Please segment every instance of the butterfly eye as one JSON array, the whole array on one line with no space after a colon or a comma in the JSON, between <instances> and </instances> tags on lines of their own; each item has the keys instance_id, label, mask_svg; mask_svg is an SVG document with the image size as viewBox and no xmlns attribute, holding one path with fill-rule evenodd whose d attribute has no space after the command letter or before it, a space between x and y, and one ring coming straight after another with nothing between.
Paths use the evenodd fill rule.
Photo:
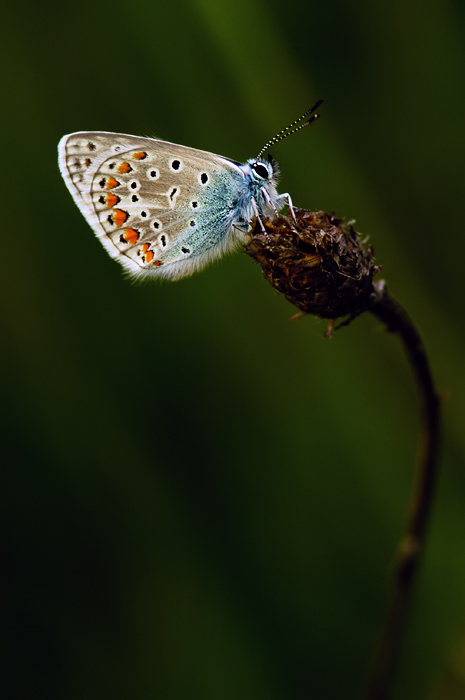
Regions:
<instances>
[{"instance_id":1,"label":"butterfly eye","mask_svg":"<svg viewBox=\"0 0 465 700\"><path fill-rule=\"evenodd\" d=\"M259 178L265 180L269 179L269 171L267 167L263 164L261 163L253 163L251 166L254 172L258 177Z\"/></svg>"}]
</instances>

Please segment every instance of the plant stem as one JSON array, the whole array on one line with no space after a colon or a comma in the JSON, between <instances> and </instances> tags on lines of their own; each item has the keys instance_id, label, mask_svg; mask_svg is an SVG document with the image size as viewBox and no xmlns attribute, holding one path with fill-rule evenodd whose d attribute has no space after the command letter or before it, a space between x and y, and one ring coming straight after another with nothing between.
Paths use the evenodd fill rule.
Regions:
<instances>
[{"instance_id":1,"label":"plant stem","mask_svg":"<svg viewBox=\"0 0 465 700\"><path fill-rule=\"evenodd\" d=\"M374 303L369 310L387 326L388 331L398 334L402 341L417 379L423 408L423 416L414 481L405 530L400 542L394 564L390 591L378 646L371 671L366 696L366 700L386 700L390 697L411 598L412 590L417 572L420 558L425 542L425 535L430 515L436 481L439 431L439 397L436 392L426 352L420 336L411 319L399 303L393 299L384 287L379 285Z\"/></svg>"}]
</instances>

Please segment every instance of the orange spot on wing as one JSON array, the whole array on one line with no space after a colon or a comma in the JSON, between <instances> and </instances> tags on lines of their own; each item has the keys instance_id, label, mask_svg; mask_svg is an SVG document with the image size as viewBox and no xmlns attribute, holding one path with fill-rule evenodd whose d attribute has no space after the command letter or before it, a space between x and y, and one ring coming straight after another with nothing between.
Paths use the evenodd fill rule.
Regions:
<instances>
[{"instance_id":1,"label":"orange spot on wing","mask_svg":"<svg viewBox=\"0 0 465 700\"><path fill-rule=\"evenodd\" d=\"M123 162L118 166L117 171L120 173L125 174L123 173L128 173L132 171L132 167L127 162Z\"/></svg>"},{"instance_id":2,"label":"orange spot on wing","mask_svg":"<svg viewBox=\"0 0 465 700\"><path fill-rule=\"evenodd\" d=\"M146 253L148 249L150 244L148 243L144 243L142 246L142 254L144 254Z\"/></svg>"},{"instance_id":3,"label":"orange spot on wing","mask_svg":"<svg viewBox=\"0 0 465 700\"><path fill-rule=\"evenodd\" d=\"M114 209L113 212L112 218L114 223L118 226L122 226L125 222L129 216L128 213L122 210L118 209Z\"/></svg>"},{"instance_id":4,"label":"orange spot on wing","mask_svg":"<svg viewBox=\"0 0 465 700\"><path fill-rule=\"evenodd\" d=\"M140 160L147 158L147 153L142 151L140 152L135 153L131 156L135 159Z\"/></svg>"},{"instance_id":5,"label":"orange spot on wing","mask_svg":"<svg viewBox=\"0 0 465 700\"><path fill-rule=\"evenodd\" d=\"M110 208L114 207L120 200L120 198L114 194L108 194L105 198L106 204L107 202L107 207Z\"/></svg>"},{"instance_id":6,"label":"orange spot on wing","mask_svg":"<svg viewBox=\"0 0 465 700\"><path fill-rule=\"evenodd\" d=\"M137 230L130 228L128 228L124 230L124 234L122 235L122 239L126 242L131 245L135 245L138 239L140 234Z\"/></svg>"},{"instance_id":7,"label":"orange spot on wing","mask_svg":"<svg viewBox=\"0 0 465 700\"><path fill-rule=\"evenodd\" d=\"M152 264L157 267L161 266L163 263L159 260L154 260Z\"/></svg>"},{"instance_id":8,"label":"orange spot on wing","mask_svg":"<svg viewBox=\"0 0 465 700\"><path fill-rule=\"evenodd\" d=\"M119 186L120 183L114 178L113 177L109 177L106 183L106 189L112 189L118 186Z\"/></svg>"},{"instance_id":9,"label":"orange spot on wing","mask_svg":"<svg viewBox=\"0 0 465 700\"><path fill-rule=\"evenodd\" d=\"M149 263L151 262L154 256L154 255L153 251L149 250L146 254L146 262Z\"/></svg>"}]
</instances>

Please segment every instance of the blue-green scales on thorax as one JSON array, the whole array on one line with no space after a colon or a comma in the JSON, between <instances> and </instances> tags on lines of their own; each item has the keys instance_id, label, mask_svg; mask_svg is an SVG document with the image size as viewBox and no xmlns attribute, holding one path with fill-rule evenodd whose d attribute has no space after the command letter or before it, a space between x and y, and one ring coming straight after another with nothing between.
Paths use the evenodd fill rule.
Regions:
<instances>
[{"instance_id":1,"label":"blue-green scales on thorax","mask_svg":"<svg viewBox=\"0 0 465 700\"><path fill-rule=\"evenodd\" d=\"M209 173L210 180L207 186L200 191L196 201L197 205L195 211L188 219L186 229L179 237L179 241L173 249L178 255L187 249L193 249L196 256L207 254L215 246L229 246L229 236L235 242L243 239L251 227L250 222L256 213L251 204L252 197L256 203L258 212L264 219L274 213L261 191L263 184L251 177L249 164L235 163L237 170L215 171ZM274 201L277 193L270 193L269 198Z\"/></svg>"}]
</instances>

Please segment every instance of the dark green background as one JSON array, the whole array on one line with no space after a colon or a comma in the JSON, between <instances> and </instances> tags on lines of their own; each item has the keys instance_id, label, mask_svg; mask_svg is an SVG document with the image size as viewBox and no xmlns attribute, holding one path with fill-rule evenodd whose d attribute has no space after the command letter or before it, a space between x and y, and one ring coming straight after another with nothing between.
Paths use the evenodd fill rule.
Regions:
<instances>
[{"instance_id":1,"label":"dark green background","mask_svg":"<svg viewBox=\"0 0 465 700\"><path fill-rule=\"evenodd\" d=\"M437 381L445 397L441 474L435 510L396 687L396 700L465 698L465 510L464 309L465 15L463 2L397 0L384 6L367 0L132 2L62 4L11 1L2 10L1 169L2 213L1 317L2 369L1 601L5 698L183 700L348 700L359 698L384 604L388 568L404 521L416 449L419 418L416 388L401 346L368 314L327 342L322 336L326 324L311 317L290 324L294 309L268 286L248 257L238 253L184 282L132 285L103 250L70 197L57 169L56 146L62 134L79 130L104 130L156 136L241 160L254 156L265 141L322 96L321 121L272 149L284 172L280 192L289 191L298 206L325 209L356 220L356 228L370 239L391 290L417 322L428 348Z\"/></svg>"}]
</instances>

